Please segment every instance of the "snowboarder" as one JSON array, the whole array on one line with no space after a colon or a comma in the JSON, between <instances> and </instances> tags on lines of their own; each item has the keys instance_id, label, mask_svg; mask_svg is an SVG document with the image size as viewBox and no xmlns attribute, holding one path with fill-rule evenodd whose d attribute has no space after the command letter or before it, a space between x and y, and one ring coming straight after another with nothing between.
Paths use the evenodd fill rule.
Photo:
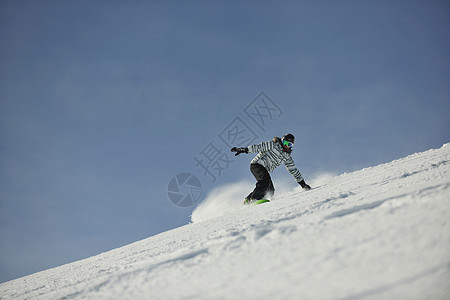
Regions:
<instances>
[{"instance_id":1,"label":"snowboarder","mask_svg":"<svg viewBox=\"0 0 450 300\"><path fill-rule=\"evenodd\" d=\"M242 153L259 153L251 162L250 167L251 171L257 181L255 189L245 198L244 204L248 204L266 197L270 198L274 193L275 190L269 172L271 172L283 163L284 163L287 169L303 189L308 190L312 188L307 184L306 184L300 172L296 167L294 162L291 156L292 148L294 144L295 138L292 134L288 133L281 138L275 137L271 141L263 142L258 144L240 148L236 147L231 148L231 152L236 152L235 156L236 156Z\"/></svg>"}]
</instances>

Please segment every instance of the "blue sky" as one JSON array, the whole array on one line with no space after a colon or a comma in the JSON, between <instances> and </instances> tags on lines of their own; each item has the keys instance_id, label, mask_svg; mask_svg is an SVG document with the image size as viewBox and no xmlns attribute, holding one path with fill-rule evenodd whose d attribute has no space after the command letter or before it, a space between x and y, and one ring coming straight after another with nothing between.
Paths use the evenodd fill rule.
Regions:
<instances>
[{"instance_id":1,"label":"blue sky","mask_svg":"<svg viewBox=\"0 0 450 300\"><path fill-rule=\"evenodd\" d=\"M203 195L216 186L243 180L253 180L247 168L252 156L241 156L213 183L193 161L210 142L219 143L219 135L237 116L253 129L259 142L291 131L297 138L293 157L307 181L322 172L341 173L382 163L449 142L450 114L450 5L445 1L81 1L19 1L0 2L0 282L106 251L188 223L193 208L178 208L167 199L167 187L171 178L182 171L192 173L202 182ZM284 113L269 120L263 129L257 127L243 110L263 91ZM283 170L274 174L274 181L288 173ZM229 150L223 145L219 145L223 154Z\"/></svg>"}]
</instances>

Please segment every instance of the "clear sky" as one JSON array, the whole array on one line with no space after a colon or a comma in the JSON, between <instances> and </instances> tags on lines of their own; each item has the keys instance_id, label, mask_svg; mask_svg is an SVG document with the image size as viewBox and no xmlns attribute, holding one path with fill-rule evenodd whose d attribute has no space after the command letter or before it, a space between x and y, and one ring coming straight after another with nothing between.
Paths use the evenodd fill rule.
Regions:
<instances>
[{"instance_id":1,"label":"clear sky","mask_svg":"<svg viewBox=\"0 0 450 300\"><path fill-rule=\"evenodd\" d=\"M109 250L188 223L194 206L181 209L169 201L167 190L172 177L183 172L192 174L201 181L203 197L214 187L243 180L253 180L247 166L253 156L231 156L223 139L237 125L247 127L257 142L290 132L297 136L293 157L306 180L325 172L338 174L390 161L412 153L438 147L450 140L450 5L447 1L98 1L0 1L0 282ZM214 154L232 160L214 181L194 160ZM247 113L258 106L264 94L279 110L265 111L264 126L260 127ZM284 169L274 172L274 181L289 176Z\"/></svg>"}]
</instances>

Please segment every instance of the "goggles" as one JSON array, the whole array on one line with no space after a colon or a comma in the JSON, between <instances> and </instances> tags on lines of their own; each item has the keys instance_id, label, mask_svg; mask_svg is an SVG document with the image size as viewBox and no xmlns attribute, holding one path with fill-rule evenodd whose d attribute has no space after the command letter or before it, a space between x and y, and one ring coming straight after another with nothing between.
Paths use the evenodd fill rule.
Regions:
<instances>
[{"instance_id":1,"label":"goggles","mask_svg":"<svg viewBox=\"0 0 450 300\"><path fill-rule=\"evenodd\" d=\"M291 142L284 140L283 141L283 146L285 146L289 148L291 148L294 144Z\"/></svg>"}]
</instances>

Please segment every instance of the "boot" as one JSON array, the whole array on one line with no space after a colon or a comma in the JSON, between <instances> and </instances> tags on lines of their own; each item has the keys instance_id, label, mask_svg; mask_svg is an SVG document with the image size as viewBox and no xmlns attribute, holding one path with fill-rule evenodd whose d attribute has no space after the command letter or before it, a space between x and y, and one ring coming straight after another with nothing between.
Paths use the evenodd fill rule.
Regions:
<instances>
[{"instance_id":1,"label":"boot","mask_svg":"<svg viewBox=\"0 0 450 300\"><path fill-rule=\"evenodd\" d=\"M247 197L247 199L246 197L243 203L245 205L251 204L252 203L252 199Z\"/></svg>"}]
</instances>

